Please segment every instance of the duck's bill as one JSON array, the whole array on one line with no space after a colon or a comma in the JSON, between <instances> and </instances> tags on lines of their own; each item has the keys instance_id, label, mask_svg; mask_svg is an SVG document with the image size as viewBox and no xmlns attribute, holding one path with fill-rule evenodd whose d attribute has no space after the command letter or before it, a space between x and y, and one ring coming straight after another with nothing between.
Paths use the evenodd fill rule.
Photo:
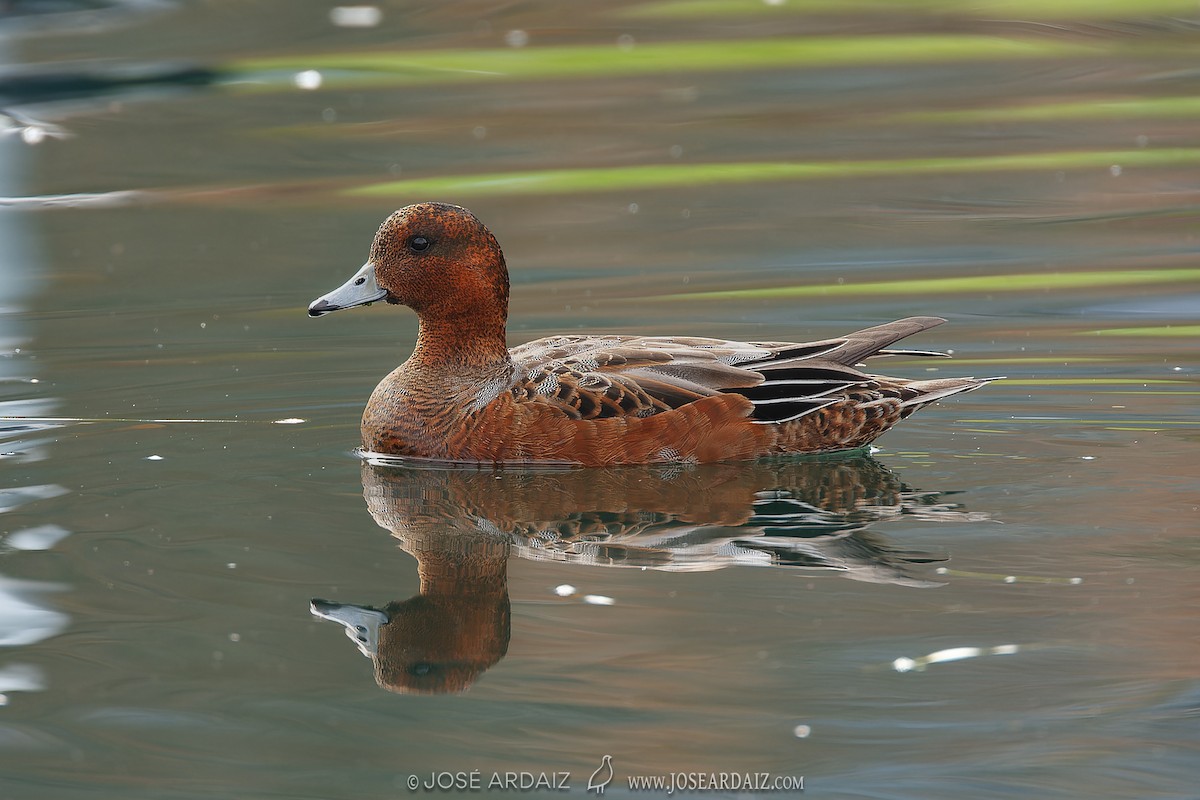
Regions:
<instances>
[{"instance_id":1,"label":"duck's bill","mask_svg":"<svg viewBox=\"0 0 1200 800\"><path fill-rule=\"evenodd\" d=\"M308 315L315 317L335 311L367 304L385 299L387 292L379 287L376 281L373 261L368 261L345 284L312 302L308 309Z\"/></svg>"},{"instance_id":2,"label":"duck's bill","mask_svg":"<svg viewBox=\"0 0 1200 800\"><path fill-rule=\"evenodd\" d=\"M361 652L369 658L374 658L378 652L379 632L380 627L388 623L389 619L385 613L371 607L337 603L316 598L310 602L310 611L314 616L339 623L344 626L346 635L354 641Z\"/></svg>"}]
</instances>

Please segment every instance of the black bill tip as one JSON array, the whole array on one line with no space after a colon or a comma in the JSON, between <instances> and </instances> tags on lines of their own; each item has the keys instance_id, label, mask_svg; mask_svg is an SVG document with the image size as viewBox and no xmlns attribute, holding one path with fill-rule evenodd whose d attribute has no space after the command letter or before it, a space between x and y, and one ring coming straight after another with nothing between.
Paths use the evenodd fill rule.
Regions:
<instances>
[{"instance_id":1,"label":"black bill tip","mask_svg":"<svg viewBox=\"0 0 1200 800\"><path fill-rule=\"evenodd\" d=\"M311 317L318 317L336 310L340 308L324 299L319 299L311 304L308 309L308 315Z\"/></svg>"}]
</instances>

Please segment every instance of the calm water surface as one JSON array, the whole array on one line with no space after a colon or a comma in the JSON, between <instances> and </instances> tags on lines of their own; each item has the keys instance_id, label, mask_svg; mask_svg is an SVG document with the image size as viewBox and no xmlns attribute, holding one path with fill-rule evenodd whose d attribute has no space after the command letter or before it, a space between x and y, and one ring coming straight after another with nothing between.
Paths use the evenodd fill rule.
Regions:
<instances>
[{"instance_id":1,"label":"calm water surface","mask_svg":"<svg viewBox=\"0 0 1200 800\"><path fill-rule=\"evenodd\" d=\"M613 796L628 796L630 776L725 772L804 777L805 796L825 798L1194 797L1200 773L1200 650L1197 637L1200 275L1195 222L1200 194L1195 3L844 3L395 4L332 18L327 3L161 3L0 5L0 415L0 796L16 798L391 798L438 771L568 773L573 796L610 754ZM878 453L787 463L676 469L470 471L363 464L354 453L360 409L376 381L410 351L415 317L385 306L310 321L303 309L361 265L376 225L393 208L426 198L469 204L503 242L513 275L512 342L570 330L704 334L743 339L818 339L905 315L938 314L951 320L911 345L955 351L955 362L892 359L891 373L1005 375L1009 379L927 409L878 441Z\"/></svg>"}]
</instances>

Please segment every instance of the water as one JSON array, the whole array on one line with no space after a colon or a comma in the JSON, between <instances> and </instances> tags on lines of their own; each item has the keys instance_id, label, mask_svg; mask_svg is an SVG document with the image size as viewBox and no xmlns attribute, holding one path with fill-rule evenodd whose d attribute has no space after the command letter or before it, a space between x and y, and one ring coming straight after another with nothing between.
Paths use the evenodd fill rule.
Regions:
<instances>
[{"instance_id":1,"label":"water","mask_svg":"<svg viewBox=\"0 0 1200 800\"><path fill-rule=\"evenodd\" d=\"M376 26L334 26L325 5L256 4L128 3L112 9L15 3L0 19L0 56L13 65L0 83L7 135L0 137L0 451L0 644L0 796L17 798L398 797L436 772L568 773L578 796L607 753L620 797L632 776L724 772L803 777L810 797L1194 797L1198 771L1196 636L1197 361L1195 4L762 5L702 4L383 6ZM939 314L951 321L911 345L955 350L955 361L889 360L889 373L1006 375L1009 379L927 409L882 438L875 456L677 470L447 470L365 466L353 455L361 406L378 379L408 354L416 328L410 312L379 306L310 321L304 307L360 266L376 225L392 208L426 198L466 203L497 232L513 273L512 342L573 330L698 334L746 339L818 339L908 314ZM368 71L325 55L379 51L408 59ZM802 58L777 43L817 36L823 44ZM378 608L406 627L371 629ZM320 74L317 88L296 87L306 69Z\"/></svg>"}]
</instances>

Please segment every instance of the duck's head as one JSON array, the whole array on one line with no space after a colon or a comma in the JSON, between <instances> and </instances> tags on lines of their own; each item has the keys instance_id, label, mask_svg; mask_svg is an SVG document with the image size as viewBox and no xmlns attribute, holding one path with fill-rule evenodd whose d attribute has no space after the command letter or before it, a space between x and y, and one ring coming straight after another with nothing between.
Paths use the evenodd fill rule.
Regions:
<instances>
[{"instance_id":1,"label":"duck's head","mask_svg":"<svg viewBox=\"0 0 1200 800\"><path fill-rule=\"evenodd\" d=\"M488 228L468 210L459 206L430 202L411 205L397 211L385 220L376 233L367 262L342 286L314 301L307 310L310 316L320 316L330 312L379 301L409 306L422 316L451 317L488 311L506 316L509 287L508 273L500 246Z\"/></svg>"},{"instance_id":2,"label":"duck's head","mask_svg":"<svg viewBox=\"0 0 1200 800\"><path fill-rule=\"evenodd\" d=\"M382 609L313 599L309 608L314 616L340 623L362 653L374 662L377 683L384 689L399 693L428 694L461 692L469 688L482 673L506 655L511 633L510 601L506 590L418 595L403 601L394 601Z\"/></svg>"}]
</instances>

